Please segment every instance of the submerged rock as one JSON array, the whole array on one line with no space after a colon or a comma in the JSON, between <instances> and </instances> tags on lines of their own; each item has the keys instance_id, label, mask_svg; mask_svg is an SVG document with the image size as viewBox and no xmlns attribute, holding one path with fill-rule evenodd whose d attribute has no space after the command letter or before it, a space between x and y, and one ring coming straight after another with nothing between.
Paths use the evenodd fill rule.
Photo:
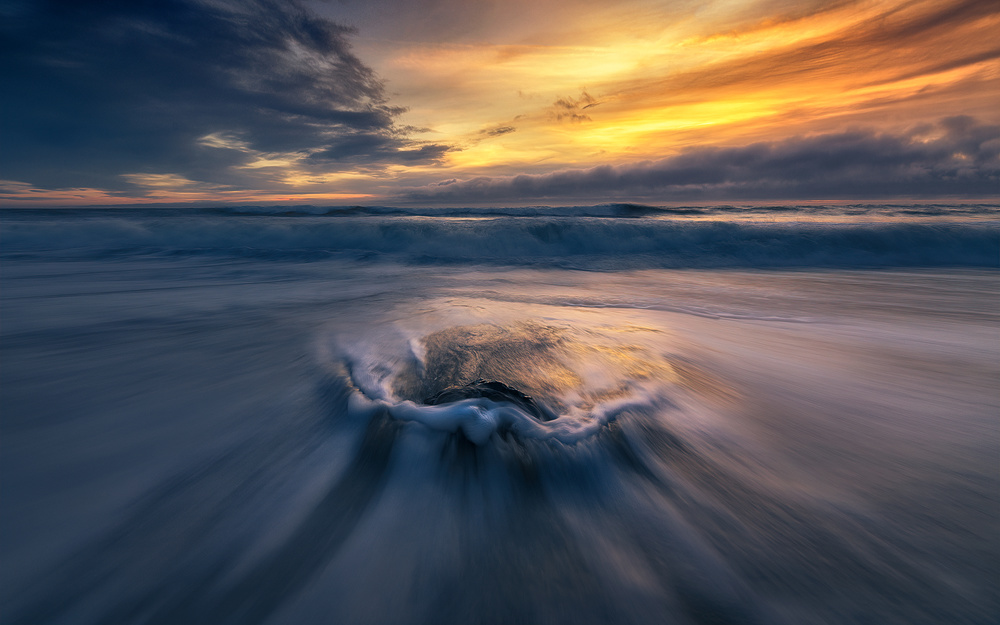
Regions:
<instances>
[{"instance_id":1,"label":"submerged rock","mask_svg":"<svg viewBox=\"0 0 1000 625\"><path fill-rule=\"evenodd\" d=\"M498 402L508 402L512 403L541 421L548 421L554 419L555 415L539 404L530 396L508 385L498 381L488 381L480 378L465 385L446 388L424 399L423 403L429 405L440 405L473 398L483 398Z\"/></svg>"}]
</instances>

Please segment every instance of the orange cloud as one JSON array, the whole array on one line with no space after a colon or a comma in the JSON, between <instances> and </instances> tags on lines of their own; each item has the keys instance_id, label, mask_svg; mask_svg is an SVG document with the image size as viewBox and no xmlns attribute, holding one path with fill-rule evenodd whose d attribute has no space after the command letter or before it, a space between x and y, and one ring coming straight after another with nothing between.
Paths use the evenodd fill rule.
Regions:
<instances>
[{"instance_id":1,"label":"orange cloud","mask_svg":"<svg viewBox=\"0 0 1000 625\"><path fill-rule=\"evenodd\" d=\"M575 42L560 36L559 45L505 46L493 44L434 47L423 44L387 65L389 75L403 67L409 75L397 87L400 99L408 98L410 84L432 85L430 92L412 91L417 103L407 116L413 124L436 130L443 141L466 146L446 159L452 169L473 172L515 166L525 168L622 162L668 155L693 144L728 145L871 123L893 129L955 113L971 113L987 121L996 120L995 103L1000 100L1000 50L992 36L1000 27L1000 11L995 4L974 0L946 2L850 2L802 4L767 15L752 12L768 9L768 3L743 3L726 14L725 5L709 3L709 18L649 24L653 5L631 5L637 24L615 22L611 28L579 15ZM489 126L517 126L518 132L484 141L474 134Z\"/></svg>"}]
</instances>

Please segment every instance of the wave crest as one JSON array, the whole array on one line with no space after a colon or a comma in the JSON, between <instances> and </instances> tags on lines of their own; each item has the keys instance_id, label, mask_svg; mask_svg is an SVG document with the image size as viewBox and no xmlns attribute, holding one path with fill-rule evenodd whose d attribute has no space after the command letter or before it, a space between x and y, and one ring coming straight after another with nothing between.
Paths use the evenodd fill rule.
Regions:
<instances>
[{"instance_id":1,"label":"wave crest","mask_svg":"<svg viewBox=\"0 0 1000 625\"><path fill-rule=\"evenodd\" d=\"M400 215L282 216L182 213L171 214L137 213L86 215L5 215L3 226L4 256L67 256L71 258L148 255L236 256L270 260L339 258L426 264L534 265L610 270L647 267L814 267L975 266L996 267L1000 249L997 221L975 220L823 222L686 220L644 216L637 208L637 216L539 216L479 215L473 218Z\"/></svg>"}]
</instances>

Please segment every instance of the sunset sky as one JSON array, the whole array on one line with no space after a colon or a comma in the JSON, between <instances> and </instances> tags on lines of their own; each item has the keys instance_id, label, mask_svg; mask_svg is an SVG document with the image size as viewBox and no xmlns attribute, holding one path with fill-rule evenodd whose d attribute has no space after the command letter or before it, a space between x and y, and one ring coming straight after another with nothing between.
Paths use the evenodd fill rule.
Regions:
<instances>
[{"instance_id":1,"label":"sunset sky","mask_svg":"<svg viewBox=\"0 0 1000 625\"><path fill-rule=\"evenodd\" d=\"M0 206L34 206L204 202L286 204L593 204L610 201L816 200L898 198L996 198L1000 193L1000 6L993 0L870 1L708 0L598 2L594 0L349 0L318 2L196 0L86 2L0 1L0 114Z\"/></svg>"}]
</instances>

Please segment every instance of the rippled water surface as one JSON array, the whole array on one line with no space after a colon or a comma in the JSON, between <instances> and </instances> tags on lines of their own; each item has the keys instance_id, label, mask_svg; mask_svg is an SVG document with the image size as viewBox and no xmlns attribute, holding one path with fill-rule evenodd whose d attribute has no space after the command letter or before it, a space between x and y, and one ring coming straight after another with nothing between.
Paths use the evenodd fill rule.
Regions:
<instances>
[{"instance_id":1,"label":"rippled water surface","mask_svg":"<svg viewBox=\"0 0 1000 625\"><path fill-rule=\"evenodd\" d=\"M437 216L108 213L9 213L0 220L0 620L5 623L291 623L789 623L995 623L1000 615L997 460L1000 456L997 227L991 213L972 219L861 220L684 221L597 211L593 214ZM467 386L477 380L501 382L500 392Z\"/></svg>"}]
</instances>

